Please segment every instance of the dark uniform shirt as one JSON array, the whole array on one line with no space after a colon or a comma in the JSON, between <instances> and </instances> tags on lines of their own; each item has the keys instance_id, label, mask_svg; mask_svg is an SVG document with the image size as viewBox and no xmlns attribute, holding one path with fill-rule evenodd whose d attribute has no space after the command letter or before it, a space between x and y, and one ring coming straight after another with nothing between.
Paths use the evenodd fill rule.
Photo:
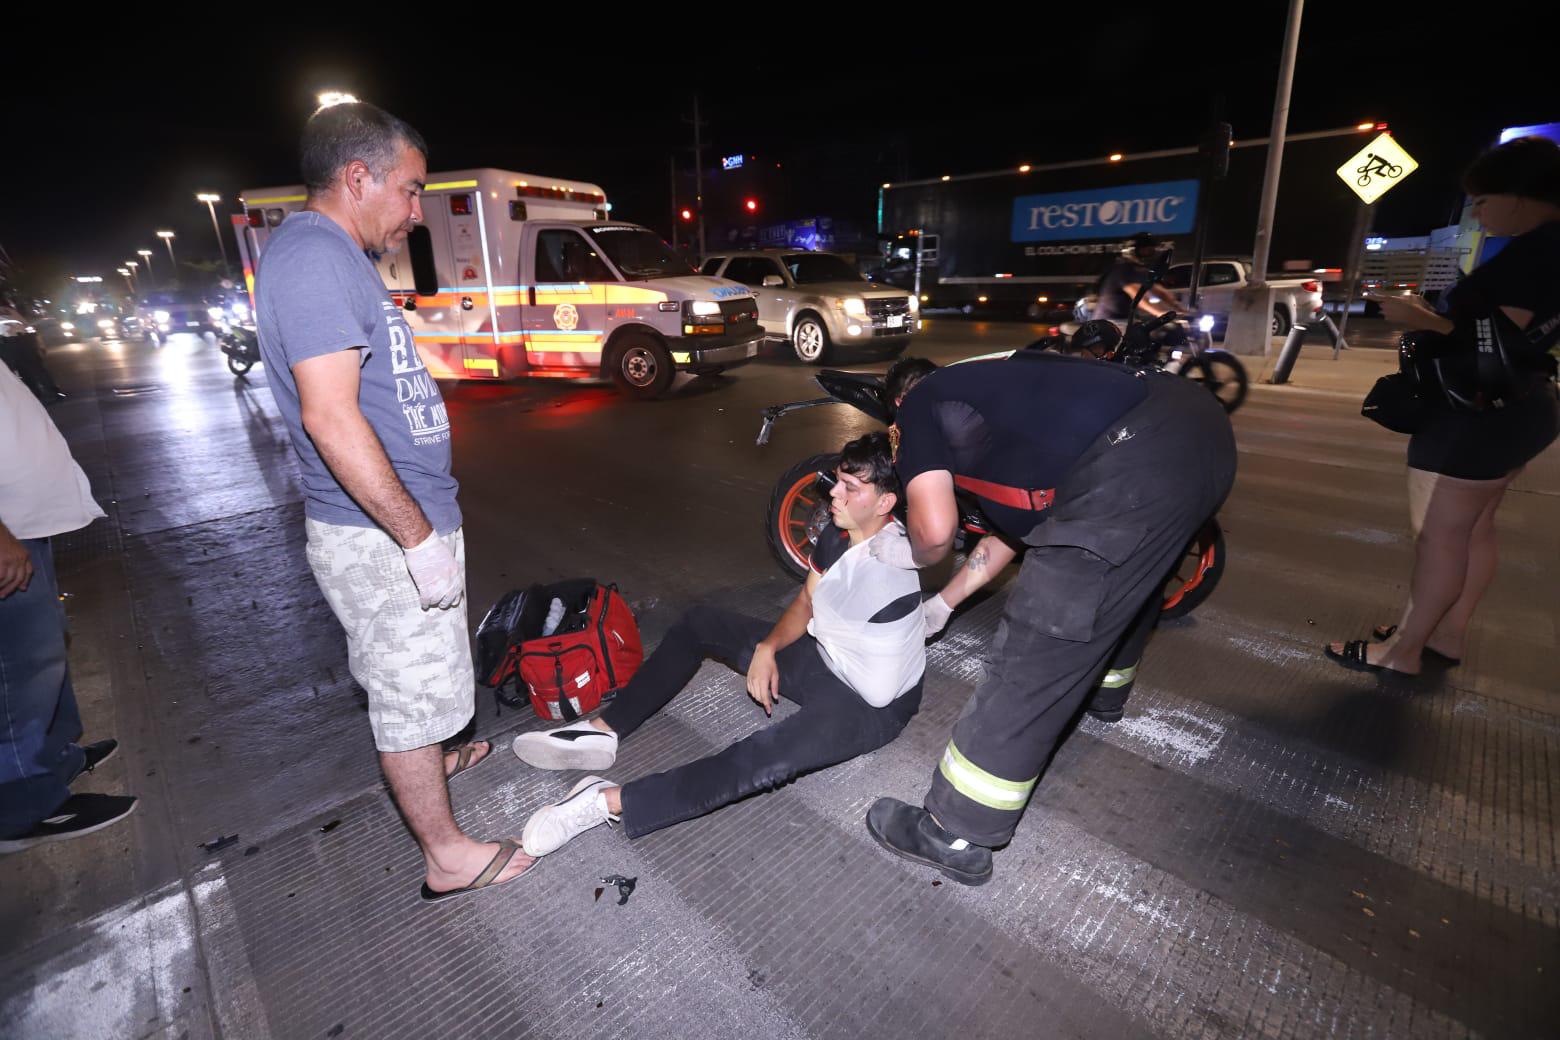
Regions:
<instances>
[{"instance_id":1,"label":"dark uniform shirt","mask_svg":"<svg viewBox=\"0 0 1560 1040\"><path fill-rule=\"evenodd\" d=\"M1146 398L1148 386L1132 370L1106 362L1035 352L1023 352L1011 359L957 364L930 374L912 389L897 412L900 441L895 465L904 486L924 472L945 471L959 477L1037 493L1057 489L1080 456L1116 421ZM1008 537L1021 539L1046 517L1046 511L1003 505L973 490L988 518Z\"/></svg>"}]
</instances>

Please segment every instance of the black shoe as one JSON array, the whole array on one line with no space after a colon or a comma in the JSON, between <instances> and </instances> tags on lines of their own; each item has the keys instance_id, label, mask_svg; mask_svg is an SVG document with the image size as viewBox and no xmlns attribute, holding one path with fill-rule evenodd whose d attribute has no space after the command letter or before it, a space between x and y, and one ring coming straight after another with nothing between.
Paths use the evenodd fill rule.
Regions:
<instances>
[{"instance_id":1,"label":"black shoe","mask_svg":"<svg viewBox=\"0 0 1560 1040\"><path fill-rule=\"evenodd\" d=\"M957 850L952 846L961 840L940 826L924 808L911 806L896 799L884 797L877 800L869 810L866 820L868 830L881 846L902 858L934 867L946 876L964 885L977 886L987 883L992 877L992 854L989 848L973 844Z\"/></svg>"},{"instance_id":2,"label":"black shoe","mask_svg":"<svg viewBox=\"0 0 1560 1040\"><path fill-rule=\"evenodd\" d=\"M89 793L71 795L52 816L38 824L30 831L11 839L0 840L0 853L15 852L40 844L83 836L105 828L123 819L132 813L138 801L136 797Z\"/></svg>"},{"instance_id":3,"label":"black shoe","mask_svg":"<svg viewBox=\"0 0 1560 1040\"><path fill-rule=\"evenodd\" d=\"M1111 724L1121 721L1124 717L1124 708L1104 709L1091 709L1086 710L1089 716L1103 723Z\"/></svg>"},{"instance_id":4,"label":"black shoe","mask_svg":"<svg viewBox=\"0 0 1560 1040\"><path fill-rule=\"evenodd\" d=\"M90 772L113 756L117 751L119 745L116 739L107 739L82 746L84 754L84 763L80 770L73 776L71 782L80 777L83 773Z\"/></svg>"}]
</instances>

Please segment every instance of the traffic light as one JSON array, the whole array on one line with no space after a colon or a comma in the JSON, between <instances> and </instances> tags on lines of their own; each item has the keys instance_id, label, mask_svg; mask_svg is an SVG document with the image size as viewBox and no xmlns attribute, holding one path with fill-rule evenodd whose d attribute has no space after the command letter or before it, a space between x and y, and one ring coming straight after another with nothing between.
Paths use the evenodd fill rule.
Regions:
<instances>
[{"instance_id":1,"label":"traffic light","mask_svg":"<svg viewBox=\"0 0 1560 1040\"><path fill-rule=\"evenodd\" d=\"M688 208L682 208L680 211L680 217L683 222L692 222L694 218L694 215L692 210Z\"/></svg>"},{"instance_id":2,"label":"traffic light","mask_svg":"<svg viewBox=\"0 0 1560 1040\"><path fill-rule=\"evenodd\" d=\"M744 207L747 212L751 214L756 213L759 208L758 199L750 197L744 200Z\"/></svg>"}]
</instances>

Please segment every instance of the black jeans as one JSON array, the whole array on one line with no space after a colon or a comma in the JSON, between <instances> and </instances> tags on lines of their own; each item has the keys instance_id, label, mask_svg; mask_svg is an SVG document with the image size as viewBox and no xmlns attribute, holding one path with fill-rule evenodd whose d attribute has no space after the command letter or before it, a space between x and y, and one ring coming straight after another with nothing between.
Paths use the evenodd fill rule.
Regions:
<instances>
[{"instance_id":1,"label":"black jeans","mask_svg":"<svg viewBox=\"0 0 1560 1040\"><path fill-rule=\"evenodd\" d=\"M901 732L920 706L921 683L884 708L873 708L828 669L812 636L806 636L777 654L780 695L800 706L800 712L762 729L709 757L624 784L621 790L623 831L632 839L705 814L754 793L778 786L800 775L843 762L888 744ZM772 630L772 624L734 612L699 606L686 612L600 717L624 739L676 696L708 657L718 658L745 675L758 642Z\"/></svg>"}]
</instances>

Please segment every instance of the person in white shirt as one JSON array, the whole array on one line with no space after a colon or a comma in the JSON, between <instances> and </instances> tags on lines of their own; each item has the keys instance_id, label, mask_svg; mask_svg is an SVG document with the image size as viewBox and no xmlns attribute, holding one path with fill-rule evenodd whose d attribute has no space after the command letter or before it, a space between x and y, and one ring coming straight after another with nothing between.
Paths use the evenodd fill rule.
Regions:
<instances>
[{"instance_id":1,"label":"person in white shirt","mask_svg":"<svg viewBox=\"0 0 1560 1040\"><path fill-rule=\"evenodd\" d=\"M105 761L118 747L113 739L81 746L82 725L68 671L65 617L59 599L49 538L83 528L104 514L91 496L88 480L71 456L65 441L40 404L10 369L0 364L0 852L15 852L40 843L77 837L99 830L127 817L137 804L134 797L100 794L72 794L69 786L77 777Z\"/></svg>"},{"instance_id":2,"label":"person in white shirt","mask_svg":"<svg viewBox=\"0 0 1560 1040\"><path fill-rule=\"evenodd\" d=\"M769 715L780 696L801 706L799 711L706 758L618 786L596 775L584 778L563 802L539 809L526 824L521 841L532 856L546 855L595 825L620 820L628 837L635 838L701 815L814 770L841 763L886 745L902 731L920 706L925 659L921 593L917 573L882 563L868 550L874 539L905 539L904 529L892 515L900 497L888 435L876 432L844 445L830 494L832 523L820 535L806 584L776 624L704 606L686 612L615 699L597 718L517 737L512 749L526 763L547 769L605 769L614 763L618 744L675 697L709 656L722 660L746 675L746 691Z\"/></svg>"}]
</instances>

